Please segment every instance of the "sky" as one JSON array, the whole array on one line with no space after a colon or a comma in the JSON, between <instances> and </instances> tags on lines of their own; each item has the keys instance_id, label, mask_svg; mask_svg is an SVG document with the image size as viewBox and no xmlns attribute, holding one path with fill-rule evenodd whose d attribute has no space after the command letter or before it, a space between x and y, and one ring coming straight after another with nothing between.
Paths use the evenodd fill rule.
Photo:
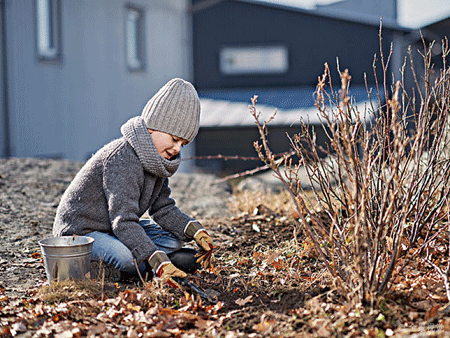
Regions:
<instances>
[{"instance_id":1,"label":"sky","mask_svg":"<svg viewBox=\"0 0 450 338\"><path fill-rule=\"evenodd\" d=\"M428 24L450 16L450 0L398 0L398 20L400 25L411 28L419 28ZM280 3L293 6L297 6L308 9L313 9L316 4L328 4L337 1L335 0L262 0L268 2Z\"/></svg>"}]
</instances>

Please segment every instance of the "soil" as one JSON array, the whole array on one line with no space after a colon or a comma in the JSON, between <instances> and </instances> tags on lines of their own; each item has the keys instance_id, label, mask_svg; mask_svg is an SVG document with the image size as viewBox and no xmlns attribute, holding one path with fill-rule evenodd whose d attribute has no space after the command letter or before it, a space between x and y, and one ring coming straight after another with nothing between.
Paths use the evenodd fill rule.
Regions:
<instances>
[{"instance_id":1,"label":"soil","mask_svg":"<svg viewBox=\"0 0 450 338\"><path fill-rule=\"evenodd\" d=\"M224 321L223 325L229 328L239 327L242 332L250 332L255 324L259 323L261 318L261 306L264 310L286 313L303 303L305 294L295 287L273 293L259 292L260 285L248 285L249 278L244 272L252 266L251 260L257 259L255 248L275 248L277 244L292 238L292 226L281 227L280 221L275 221L275 216L253 215L233 218L228 206L232 197L231 188L227 183L219 182L213 175L195 174L183 174L172 177L171 182L172 194L181 210L200 220L206 228L211 230L217 249L214 257L219 260L214 274L197 275L193 277L197 283L223 303L223 311L227 313L240 313ZM40 159L23 159L13 158L0 160L0 285L1 293L10 299L26 297L32 289L39 288L46 284L46 276L40 252L39 241L52 236L52 223L61 195L83 164L62 160ZM235 267L221 266L220 261L230 260L230 255L249 258L235 263ZM254 300L248 302L258 305L245 312L241 300L255 293ZM290 223L285 217L284 222Z\"/></svg>"},{"instance_id":2,"label":"soil","mask_svg":"<svg viewBox=\"0 0 450 338\"><path fill-rule=\"evenodd\" d=\"M40 248L38 242L43 239L51 237L53 219L61 196L68 184L81 167L81 163L40 159L1 159L0 164L0 264L0 284L7 294L22 293L28 289L45 280L45 271L40 258L33 258L33 253L40 253Z\"/></svg>"},{"instance_id":3,"label":"soil","mask_svg":"<svg viewBox=\"0 0 450 338\"><path fill-rule=\"evenodd\" d=\"M116 284L93 281L102 291L76 290L67 296L66 291L74 289L74 285L48 286L38 241L51 236L53 219L62 194L83 164L69 161L42 159L0 159L0 337L115 337L119 336L134 337L313 337L384 337L388 336L417 337L450 337L450 321L446 295L439 275L432 269L424 269L419 262L410 265L407 279L400 279L390 295L381 302L368 307L359 307L335 292L332 281L296 222L298 215L274 211L263 205L258 205L254 210L237 214L229 208L235 197L231 187L211 175L195 174L175 175L171 180L172 194L180 209L200 220L213 237L215 245L214 267L188 277L218 302L214 305L181 291L168 288L154 280L145 284L138 280ZM257 201L257 193L252 192L249 197ZM445 262L446 253L443 249L441 258Z\"/></svg>"}]
</instances>

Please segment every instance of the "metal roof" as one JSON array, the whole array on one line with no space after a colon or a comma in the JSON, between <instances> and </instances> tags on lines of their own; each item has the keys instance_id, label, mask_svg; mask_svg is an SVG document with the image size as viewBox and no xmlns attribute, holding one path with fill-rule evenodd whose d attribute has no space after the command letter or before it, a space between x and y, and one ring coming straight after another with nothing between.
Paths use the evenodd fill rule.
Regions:
<instances>
[{"instance_id":1,"label":"metal roof","mask_svg":"<svg viewBox=\"0 0 450 338\"><path fill-rule=\"evenodd\" d=\"M380 23L380 18L376 16L363 13L358 13L358 11L351 12L334 8L329 10L324 6L313 9L308 9L291 4L286 4L279 2L273 2L269 0L231 0L231 1L247 3L270 8L276 8L310 15L318 17L324 17L349 22L359 23L362 24L379 27ZM191 10L194 13L202 11L226 1L227 0L205 0L196 2L192 5ZM407 33L411 31L411 29L400 25L395 20L388 18L383 18L383 27Z\"/></svg>"},{"instance_id":2,"label":"metal roof","mask_svg":"<svg viewBox=\"0 0 450 338\"><path fill-rule=\"evenodd\" d=\"M262 88L199 90L199 94L202 111L200 122L200 127L239 127L254 126L255 122L253 117L250 112L251 99L254 95L258 95L256 110L261 113L261 120L267 120L277 109L277 114L272 124L286 126L297 124L302 120L307 123L314 124L319 124L320 120L316 106L315 108L314 88ZM368 106L369 100L366 89L362 87L355 87L349 90L349 95L362 114L365 110L365 106ZM378 105L374 96L372 102L376 108Z\"/></svg>"},{"instance_id":3,"label":"metal roof","mask_svg":"<svg viewBox=\"0 0 450 338\"><path fill-rule=\"evenodd\" d=\"M373 15L368 15L364 13L352 12L347 11L334 8L329 10L324 6L313 9L306 9L299 6L271 2L270 0L232 0L239 2L245 2L268 7L285 9L294 12L298 12L320 17L326 17L343 21L358 23L373 26L380 26L380 18ZM384 18L382 27L404 32L410 32L412 29L399 25L395 20L388 18Z\"/></svg>"}]
</instances>

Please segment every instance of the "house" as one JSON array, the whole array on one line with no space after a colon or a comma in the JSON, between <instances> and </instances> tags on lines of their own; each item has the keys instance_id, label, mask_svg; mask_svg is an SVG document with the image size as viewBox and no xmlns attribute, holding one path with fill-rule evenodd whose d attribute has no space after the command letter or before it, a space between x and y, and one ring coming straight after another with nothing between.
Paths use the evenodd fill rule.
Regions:
<instances>
[{"instance_id":1,"label":"house","mask_svg":"<svg viewBox=\"0 0 450 338\"><path fill-rule=\"evenodd\" d=\"M193 82L199 92L203 109L200 132L195 142L183 149L183 157L225 155L254 157L253 141L259 138L248 109L251 97L259 95L257 107L269 115L277 108L278 113L270 131L270 140L275 152L283 152L290 146L286 134L296 133L299 119L314 121L314 91L318 76L322 74L325 61L329 64L334 81L339 82L338 65L341 70L348 69L352 75L351 90L361 108L367 101L365 77L370 87L374 85L372 66L374 54L379 53L379 16L383 14L383 53L389 54L390 42L395 43L388 73L396 74L403 62L404 50L410 41L410 31L396 24L396 0L349 0L309 10L256 0L96 0L71 1L67 0L0 0L0 64L2 68L0 99L0 157L49 157L83 161L104 144L120 135L119 128L127 119L140 113L146 101L170 78L181 77ZM261 164L254 161L199 160L183 161L182 170L193 171L195 163L201 170L219 173L241 171ZM375 69L380 74L381 66Z\"/></svg>"},{"instance_id":2,"label":"house","mask_svg":"<svg viewBox=\"0 0 450 338\"><path fill-rule=\"evenodd\" d=\"M337 3L343 8L323 7L316 10L306 10L265 1L243 0L193 0L193 38L194 82L197 87L204 107L200 131L195 144L195 155L204 157L219 153L225 156L256 156L252 143L260 138L248 110L251 97L258 94L261 110L272 112L278 108L278 113L269 130L269 141L275 153L289 151L289 140L285 133L291 135L300 131L294 122L303 119L315 124L319 142L324 145L326 138L317 121L313 95L318 78L323 73L325 61L329 64L336 88L339 88L339 70L349 69L351 76L351 89L361 109L368 100L365 80L372 89L376 87L372 67L375 54L379 55L380 49L379 33L380 19L377 12L372 15L351 12L343 3ZM385 57L389 56L390 43L395 45L388 72L397 74L402 62L403 44L409 30L399 26L394 13L383 22L383 52ZM195 164L204 170L225 173L247 170L262 164L249 161L228 161L197 160ZM376 7L388 12L395 9L395 1L381 1L385 5ZM381 65L377 62L376 75L381 78ZM374 1L365 0L357 2L374 4Z\"/></svg>"},{"instance_id":3,"label":"house","mask_svg":"<svg viewBox=\"0 0 450 338\"><path fill-rule=\"evenodd\" d=\"M147 100L166 82L173 77L181 77L193 81L191 49L192 44L190 5L189 0L168 0L160 1L138 0L86 0L82 1L52 0L0 0L2 86L0 101L2 109L0 129L0 153L2 157L50 157L84 161L101 146L120 135L120 127L127 119L140 113Z\"/></svg>"}]
</instances>

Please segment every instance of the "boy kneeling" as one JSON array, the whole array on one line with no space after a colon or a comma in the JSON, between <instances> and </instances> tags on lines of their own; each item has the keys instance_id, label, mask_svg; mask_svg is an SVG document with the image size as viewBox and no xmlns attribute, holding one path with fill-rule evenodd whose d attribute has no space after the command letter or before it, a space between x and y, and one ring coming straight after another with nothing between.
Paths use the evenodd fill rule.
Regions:
<instances>
[{"instance_id":1,"label":"boy kneeling","mask_svg":"<svg viewBox=\"0 0 450 338\"><path fill-rule=\"evenodd\" d=\"M170 196L168 178L175 173L180 163L179 153L182 146L192 141L198 132L200 113L200 102L196 91L192 84L181 79L172 79L161 88L146 104L141 115L130 119L121 128L122 137L111 142L96 152L80 170L63 195L58 207L53 227L54 236L82 235L94 238L92 257L114 275L112 279L116 281L125 275L137 275L136 264L141 275L152 274L151 268L160 277L173 286L178 286L170 277L186 277L186 273L192 273L199 268L199 262L205 268L209 266L214 243L200 223L179 210ZM195 249L183 248L184 242L194 239L205 254L197 261ZM150 220L140 219L146 211L151 216Z\"/></svg>"}]
</instances>

